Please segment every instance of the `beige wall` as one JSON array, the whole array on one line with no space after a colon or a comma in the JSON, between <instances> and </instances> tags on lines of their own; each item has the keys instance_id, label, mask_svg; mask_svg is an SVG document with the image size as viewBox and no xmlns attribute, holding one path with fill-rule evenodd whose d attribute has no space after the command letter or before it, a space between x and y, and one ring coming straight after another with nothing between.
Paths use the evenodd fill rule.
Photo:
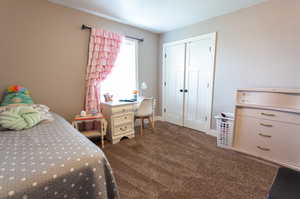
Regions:
<instances>
[{"instance_id":1,"label":"beige wall","mask_svg":"<svg viewBox=\"0 0 300 199\"><path fill-rule=\"evenodd\" d=\"M157 97L157 81L157 54L159 35L130 26L117 23L72 9L67 8L50 3L46 0L1 0L0 5L0 22L1 26L0 37L0 93L6 87L12 84L20 84L29 89L35 102L48 105L54 111L64 116L69 119L83 108L84 98L84 80L87 57L87 49L88 45L89 31L82 31L80 28L82 23L95 26L127 35L144 38L145 40L139 47L140 58L139 73L139 80L147 82L149 88L146 93L147 96L153 96Z\"/></svg>"},{"instance_id":2,"label":"beige wall","mask_svg":"<svg viewBox=\"0 0 300 199\"><path fill-rule=\"evenodd\" d=\"M299 23L300 19L300 0L271 0L268 2L230 14L215 18L161 35L160 44L212 32L218 32L216 62L215 86L213 104L213 113L214 115L222 111L228 111L233 112L235 99L235 91L237 88L250 87L277 87L300 88L300 27ZM161 86L159 86L160 91L161 93Z\"/></svg>"}]
</instances>

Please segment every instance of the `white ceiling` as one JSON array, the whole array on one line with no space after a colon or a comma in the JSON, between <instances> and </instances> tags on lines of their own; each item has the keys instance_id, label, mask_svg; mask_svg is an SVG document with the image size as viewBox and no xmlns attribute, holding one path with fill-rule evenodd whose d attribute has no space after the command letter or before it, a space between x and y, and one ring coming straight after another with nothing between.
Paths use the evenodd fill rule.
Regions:
<instances>
[{"instance_id":1,"label":"white ceiling","mask_svg":"<svg viewBox=\"0 0 300 199\"><path fill-rule=\"evenodd\" d=\"M132 25L155 32L159 33L168 31L192 24L214 17L226 14L234 11L261 3L268 0L48 0L48 1L84 11L93 14L119 22Z\"/></svg>"}]
</instances>

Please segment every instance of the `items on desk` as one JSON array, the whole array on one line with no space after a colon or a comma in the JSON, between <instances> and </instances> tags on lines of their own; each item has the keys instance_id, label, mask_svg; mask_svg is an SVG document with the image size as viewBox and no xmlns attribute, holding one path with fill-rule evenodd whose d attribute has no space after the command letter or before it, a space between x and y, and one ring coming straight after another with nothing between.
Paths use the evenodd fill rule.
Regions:
<instances>
[{"instance_id":1,"label":"items on desk","mask_svg":"<svg viewBox=\"0 0 300 199\"><path fill-rule=\"evenodd\" d=\"M113 95L108 94L110 93L105 93L104 96L105 102L112 102L113 100Z\"/></svg>"},{"instance_id":2,"label":"items on desk","mask_svg":"<svg viewBox=\"0 0 300 199\"><path fill-rule=\"evenodd\" d=\"M139 91L137 90L133 90L133 98L131 99L120 99L119 102L134 102L138 101L138 95Z\"/></svg>"},{"instance_id":3,"label":"items on desk","mask_svg":"<svg viewBox=\"0 0 300 199\"><path fill-rule=\"evenodd\" d=\"M120 99L119 102L136 102L138 100L134 99Z\"/></svg>"},{"instance_id":4,"label":"items on desk","mask_svg":"<svg viewBox=\"0 0 300 199\"><path fill-rule=\"evenodd\" d=\"M147 82L142 82L141 85L140 90L141 88L141 96L142 96L146 93L144 93L148 88L148 87L146 83Z\"/></svg>"},{"instance_id":5,"label":"items on desk","mask_svg":"<svg viewBox=\"0 0 300 199\"><path fill-rule=\"evenodd\" d=\"M138 90L133 90L133 100L134 98L136 102L138 98Z\"/></svg>"},{"instance_id":6,"label":"items on desk","mask_svg":"<svg viewBox=\"0 0 300 199\"><path fill-rule=\"evenodd\" d=\"M90 112L92 116L94 116L98 115L98 111L97 110L93 110Z\"/></svg>"},{"instance_id":7,"label":"items on desk","mask_svg":"<svg viewBox=\"0 0 300 199\"><path fill-rule=\"evenodd\" d=\"M87 112L83 110L83 111L80 112L80 116L83 117L84 117L88 114L85 113Z\"/></svg>"}]
</instances>

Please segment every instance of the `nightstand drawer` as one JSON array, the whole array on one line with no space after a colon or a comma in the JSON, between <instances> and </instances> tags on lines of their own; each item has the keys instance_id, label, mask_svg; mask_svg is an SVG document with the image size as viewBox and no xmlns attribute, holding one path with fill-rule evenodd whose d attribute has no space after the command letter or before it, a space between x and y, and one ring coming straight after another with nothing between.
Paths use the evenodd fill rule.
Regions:
<instances>
[{"instance_id":1,"label":"nightstand drawer","mask_svg":"<svg viewBox=\"0 0 300 199\"><path fill-rule=\"evenodd\" d=\"M133 131L133 125L132 123L127 123L129 124L119 125L121 126L116 126L114 127L114 131L113 135L114 134L113 136L115 136L127 133Z\"/></svg>"},{"instance_id":2,"label":"nightstand drawer","mask_svg":"<svg viewBox=\"0 0 300 199\"><path fill-rule=\"evenodd\" d=\"M133 106L131 105L127 105L125 106L121 106L113 107L112 110L112 114L120 114L129 112L133 112Z\"/></svg>"},{"instance_id":3,"label":"nightstand drawer","mask_svg":"<svg viewBox=\"0 0 300 199\"><path fill-rule=\"evenodd\" d=\"M133 121L134 114L132 113L127 113L129 114L125 114L118 116L116 116L112 117L112 124L113 126L117 126L123 124L129 123Z\"/></svg>"}]
</instances>

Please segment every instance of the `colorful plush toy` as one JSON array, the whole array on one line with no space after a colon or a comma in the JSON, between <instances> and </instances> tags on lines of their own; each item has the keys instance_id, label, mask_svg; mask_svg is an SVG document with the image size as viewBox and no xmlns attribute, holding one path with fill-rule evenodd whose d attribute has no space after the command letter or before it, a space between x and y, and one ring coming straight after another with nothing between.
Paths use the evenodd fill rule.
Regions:
<instances>
[{"instance_id":1,"label":"colorful plush toy","mask_svg":"<svg viewBox=\"0 0 300 199\"><path fill-rule=\"evenodd\" d=\"M6 106L10 104L33 104L32 98L30 97L28 89L25 88L17 85L13 85L13 86L8 87L4 93L2 102L0 106Z\"/></svg>"}]
</instances>

